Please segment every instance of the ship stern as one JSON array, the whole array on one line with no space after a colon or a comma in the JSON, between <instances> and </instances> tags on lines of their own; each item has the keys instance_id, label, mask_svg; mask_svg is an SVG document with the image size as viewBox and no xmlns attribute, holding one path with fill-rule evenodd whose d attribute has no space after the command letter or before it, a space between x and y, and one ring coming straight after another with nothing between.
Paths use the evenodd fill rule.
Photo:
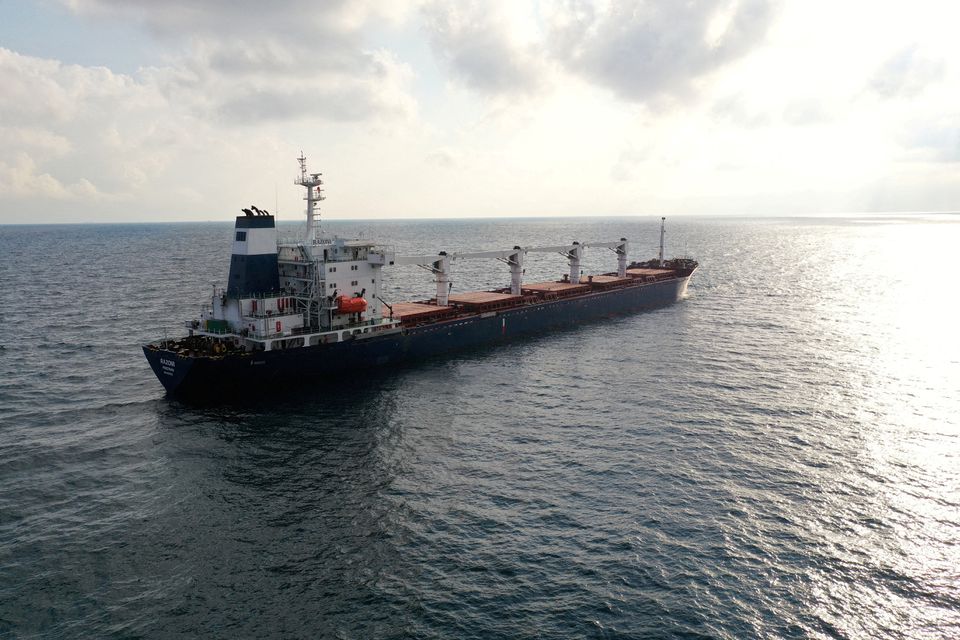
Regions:
<instances>
[{"instance_id":1,"label":"ship stern","mask_svg":"<svg viewBox=\"0 0 960 640\"><path fill-rule=\"evenodd\" d=\"M185 386L185 382L191 369L195 363L196 359L189 356L182 356L174 352L166 350L155 344L147 344L142 346L144 354L153 371L168 393L173 394Z\"/></svg>"}]
</instances>

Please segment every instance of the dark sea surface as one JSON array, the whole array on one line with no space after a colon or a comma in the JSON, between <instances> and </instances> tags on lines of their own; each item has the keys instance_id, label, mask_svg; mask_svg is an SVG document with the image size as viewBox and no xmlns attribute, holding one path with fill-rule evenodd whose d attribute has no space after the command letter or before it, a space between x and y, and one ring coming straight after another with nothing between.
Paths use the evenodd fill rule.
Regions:
<instances>
[{"instance_id":1,"label":"dark sea surface","mask_svg":"<svg viewBox=\"0 0 960 640\"><path fill-rule=\"evenodd\" d=\"M959 218L915 216L844 219L668 218L668 253L688 253L702 262L686 299L671 307L332 383L308 383L273 396L199 407L168 399L139 351L141 342L177 334L229 268L230 224L106 225L0 227L0 637L7 638L809 638L960 638L960 351ZM609 219L333 222L329 229L388 241L403 253L631 238L633 259L655 254L658 218ZM454 291L504 285L510 276L499 262L456 264ZM385 281L388 300L431 296L430 275L412 267L392 270ZM560 256L530 256L526 279L556 278L566 267ZM598 248L587 255L586 270L613 269L615 254Z\"/></svg>"}]
</instances>

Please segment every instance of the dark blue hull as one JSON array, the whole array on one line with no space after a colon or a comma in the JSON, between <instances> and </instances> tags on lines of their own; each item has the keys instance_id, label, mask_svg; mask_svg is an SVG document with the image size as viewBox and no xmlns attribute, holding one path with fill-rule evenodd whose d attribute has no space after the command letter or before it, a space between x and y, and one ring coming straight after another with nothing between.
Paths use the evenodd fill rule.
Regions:
<instances>
[{"instance_id":1,"label":"dark blue hull","mask_svg":"<svg viewBox=\"0 0 960 640\"><path fill-rule=\"evenodd\" d=\"M183 356L148 345L143 346L145 356L169 394L196 397L208 397L275 383L291 383L311 377L329 376L362 369L378 368L448 352L506 341L515 337L534 334L553 328L578 325L591 320L672 304L684 295L690 275L678 278L562 299L407 328L398 332L315 346L232 355L217 358Z\"/></svg>"}]
</instances>

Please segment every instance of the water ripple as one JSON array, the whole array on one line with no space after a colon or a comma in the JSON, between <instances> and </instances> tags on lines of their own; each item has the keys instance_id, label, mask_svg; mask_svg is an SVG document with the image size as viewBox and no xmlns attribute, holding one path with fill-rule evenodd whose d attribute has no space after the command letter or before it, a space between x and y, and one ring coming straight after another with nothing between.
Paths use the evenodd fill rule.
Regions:
<instances>
[{"instance_id":1,"label":"water ripple","mask_svg":"<svg viewBox=\"0 0 960 640\"><path fill-rule=\"evenodd\" d=\"M464 637L911 638L960 636L960 393L960 342L953 326L958 304L937 274L950 274L960 225L905 218L890 224L843 220L678 220L671 228L703 262L686 300L669 308L330 384L317 384L230 404L188 405L164 397L136 345L166 333L174 335L227 265L229 225L0 227L0 308L9 331L0 344L0 637ZM392 238L401 252L550 243L628 236L635 247L656 245L656 225L639 219L334 223L341 230ZM430 295L421 273L398 268L386 285L391 298ZM454 275L455 284L499 285L503 274L474 262ZM563 266L540 255L528 265L527 279L554 277ZM902 260L904 246L925 248L923 270ZM592 251L588 269L609 268L609 256ZM35 263L35 255L59 255L60 262Z\"/></svg>"}]
</instances>

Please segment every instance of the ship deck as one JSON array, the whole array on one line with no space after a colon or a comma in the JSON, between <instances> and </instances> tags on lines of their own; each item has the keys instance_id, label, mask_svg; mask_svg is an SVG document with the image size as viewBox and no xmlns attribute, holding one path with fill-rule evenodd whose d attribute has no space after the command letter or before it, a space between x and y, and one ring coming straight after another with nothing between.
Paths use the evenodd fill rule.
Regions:
<instances>
[{"instance_id":1,"label":"ship deck","mask_svg":"<svg viewBox=\"0 0 960 640\"><path fill-rule=\"evenodd\" d=\"M435 299L413 302L393 303L393 317L400 320L404 327L419 326L464 318L495 311L503 311L560 299L586 297L594 293L620 288L632 288L689 275L670 268L638 268L628 268L626 277L620 277L615 272L586 276L577 284L564 280L529 283L522 284L522 296L513 295L506 290L460 292L449 296L447 306L438 306Z\"/></svg>"},{"instance_id":2,"label":"ship deck","mask_svg":"<svg viewBox=\"0 0 960 640\"><path fill-rule=\"evenodd\" d=\"M509 306L519 303L522 299L521 296L512 295L507 293L492 291L472 291L454 294L449 296L449 302L454 305L465 308L480 309Z\"/></svg>"},{"instance_id":3,"label":"ship deck","mask_svg":"<svg viewBox=\"0 0 960 640\"><path fill-rule=\"evenodd\" d=\"M549 281L547 282L531 283L523 285L523 291L547 297L551 294L564 297L588 292L590 288L589 284L583 283L578 284L561 281Z\"/></svg>"},{"instance_id":4,"label":"ship deck","mask_svg":"<svg viewBox=\"0 0 960 640\"><path fill-rule=\"evenodd\" d=\"M400 302L392 304L392 318L400 320L404 322L420 322L437 319L455 312L455 308L451 306L440 306L426 302Z\"/></svg>"},{"instance_id":5,"label":"ship deck","mask_svg":"<svg viewBox=\"0 0 960 640\"><path fill-rule=\"evenodd\" d=\"M627 269L626 273L628 277L639 278L646 280L656 280L674 277L677 275L676 270L667 268L655 268L645 267L643 268L633 268Z\"/></svg>"}]
</instances>

